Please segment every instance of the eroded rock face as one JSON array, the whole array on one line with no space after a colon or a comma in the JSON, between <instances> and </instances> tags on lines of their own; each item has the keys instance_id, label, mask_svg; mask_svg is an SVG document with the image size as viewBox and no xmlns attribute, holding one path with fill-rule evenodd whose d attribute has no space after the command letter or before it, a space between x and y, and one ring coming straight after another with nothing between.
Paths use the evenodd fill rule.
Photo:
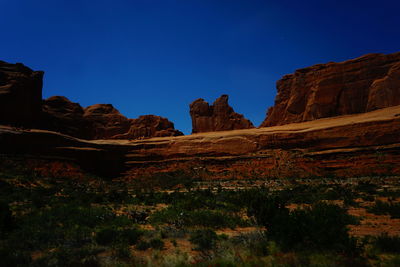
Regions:
<instances>
[{"instance_id":1,"label":"eroded rock face","mask_svg":"<svg viewBox=\"0 0 400 267\"><path fill-rule=\"evenodd\" d=\"M42 81L44 72L40 71L34 71L20 63L12 64L0 61L0 124L13 125L17 126L32 127L36 125L40 119L42 95Z\"/></svg>"},{"instance_id":2,"label":"eroded rock face","mask_svg":"<svg viewBox=\"0 0 400 267\"><path fill-rule=\"evenodd\" d=\"M297 70L294 74L287 75L277 82L277 89L278 93L275 99L275 105L268 110L267 117L261 125L261 127L280 125L297 122L309 121L321 118L366 112L391 106L400 105L400 53L388 54L369 54L356 59L338 63L319 64L306 68Z\"/></svg>"},{"instance_id":3,"label":"eroded rock face","mask_svg":"<svg viewBox=\"0 0 400 267\"><path fill-rule=\"evenodd\" d=\"M65 97L61 96L54 96L42 101L42 110L43 114L42 117L41 128L53 131L57 131L72 136L85 139L91 139L90 133L91 125L88 120L84 119L84 109L77 103L72 102Z\"/></svg>"},{"instance_id":4,"label":"eroded rock face","mask_svg":"<svg viewBox=\"0 0 400 267\"><path fill-rule=\"evenodd\" d=\"M228 95L221 95L211 106L201 98L196 100L190 104L190 113L192 120L192 133L208 132L217 131L222 131L240 129L245 129L254 128L253 124L247 119L243 115L236 113L233 109L228 103Z\"/></svg>"},{"instance_id":5,"label":"eroded rock face","mask_svg":"<svg viewBox=\"0 0 400 267\"><path fill-rule=\"evenodd\" d=\"M338 118L328 118L295 124L249 130L206 133L171 138L124 141L113 140L98 142L86 141L48 131L19 129L14 127L0 126L0 156L5 157L23 155L29 155L28 159L49 160L61 161L77 164L83 169L100 176L117 177L127 180L156 177L163 173L169 174L178 172L197 179L248 179L321 176L325 178L330 176L343 177L358 177L375 175L400 176L400 105L367 113L346 116ZM77 175L63 167L55 170L60 175Z\"/></svg>"},{"instance_id":6,"label":"eroded rock face","mask_svg":"<svg viewBox=\"0 0 400 267\"><path fill-rule=\"evenodd\" d=\"M183 135L183 133L174 129L174 124L167 119L156 115L143 115L136 119L129 119L124 116L110 104L97 104L87 107L84 111L83 117L86 119L91 129L89 135L90 139L133 139L154 137L175 136Z\"/></svg>"},{"instance_id":7,"label":"eroded rock face","mask_svg":"<svg viewBox=\"0 0 400 267\"><path fill-rule=\"evenodd\" d=\"M66 98L61 96L54 96L43 101L42 110L42 120L39 128L58 132L79 138L91 140L98 139L133 139L154 137L175 136L183 135L183 133L174 129L174 124L167 119L159 116L151 115L145 115L135 119L129 119L124 116L115 108L110 104L95 104L84 109L77 103L72 102Z\"/></svg>"},{"instance_id":8,"label":"eroded rock face","mask_svg":"<svg viewBox=\"0 0 400 267\"><path fill-rule=\"evenodd\" d=\"M114 136L128 132L130 128L130 123L129 119L124 116L116 109L110 104L96 104L85 108L83 116L91 125L90 134L89 133L90 139L113 139Z\"/></svg>"},{"instance_id":9,"label":"eroded rock face","mask_svg":"<svg viewBox=\"0 0 400 267\"><path fill-rule=\"evenodd\" d=\"M174 124L167 119L159 116L151 115L143 115L136 119L130 119L130 126L129 131L123 134L117 135L113 138L118 139L136 139L154 137L177 136L183 135L183 133L178 130L174 129Z\"/></svg>"}]
</instances>

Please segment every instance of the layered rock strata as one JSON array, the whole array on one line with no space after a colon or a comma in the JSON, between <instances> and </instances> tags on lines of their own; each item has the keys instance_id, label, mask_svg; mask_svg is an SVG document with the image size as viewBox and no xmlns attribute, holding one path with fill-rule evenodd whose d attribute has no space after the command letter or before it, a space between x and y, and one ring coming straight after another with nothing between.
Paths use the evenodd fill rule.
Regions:
<instances>
[{"instance_id":1,"label":"layered rock strata","mask_svg":"<svg viewBox=\"0 0 400 267\"><path fill-rule=\"evenodd\" d=\"M205 100L201 98L196 100L190 104L190 115L192 119L192 133L208 132L219 131L223 131L241 129L245 129L254 128L253 124L247 119L243 115L236 113L233 109L228 103L228 95L222 95L210 106Z\"/></svg>"},{"instance_id":2,"label":"layered rock strata","mask_svg":"<svg viewBox=\"0 0 400 267\"><path fill-rule=\"evenodd\" d=\"M0 126L0 154L50 160L57 160L76 163L83 169L101 176L119 177L128 180L178 171L186 173L188 178L215 179L235 179L250 178L261 179L277 177L341 176L346 177L380 175L400 175L400 106L393 107L362 114L331 118L280 126L255 129L237 130L226 132L200 133L196 135L173 137L154 138L143 140L101 140L85 141L53 132L38 130L24 130Z\"/></svg>"},{"instance_id":3,"label":"layered rock strata","mask_svg":"<svg viewBox=\"0 0 400 267\"><path fill-rule=\"evenodd\" d=\"M40 128L59 132L83 139L93 140L100 139L132 139L167 136L178 136L184 134L174 128L174 124L167 119L159 116L151 115L143 115L136 119L129 119L124 116L115 108L110 104L98 104L83 108L77 103L73 103L66 98L59 96L55 96L43 101L43 107L42 123Z\"/></svg>"},{"instance_id":4,"label":"layered rock strata","mask_svg":"<svg viewBox=\"0 0 400 267\"><path fill-rule=\"evenodd\" d=\"M307 68L297 70L294 74L286 75L277 82L277 95L275 99L275 105L268 110L267 116L261 127L280 125L297 122L309 121L322 118L367 112L382 108L400 105L400 53L388 54L370 54L355 59L337 63L318 64Z\"/></svg>"}]
</instances>

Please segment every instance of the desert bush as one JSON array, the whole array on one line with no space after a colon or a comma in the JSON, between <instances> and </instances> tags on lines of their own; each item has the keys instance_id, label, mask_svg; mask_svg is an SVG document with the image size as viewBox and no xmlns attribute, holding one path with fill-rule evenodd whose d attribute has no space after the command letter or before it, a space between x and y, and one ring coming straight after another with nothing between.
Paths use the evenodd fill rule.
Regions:
<instances>
[{"instance_id":1,"label":"desert bush","mask_svg":"<svg viewBox=\"0 0 400 267\"><path fill-rule=\"evenodd\" d=\"M132 258L132 254L130 248L128 246L120 245L116 247L113 253L114 257L118 258L119 259L128 260Z\"/></svg>"},{"instance_id":2,"label":"desert bush","mask_svg":"<svg viewBox=\"0 0 400 267\"><path fill-rule=\"evenodd\" d=\"M348 234L347 224L353 222L352 217L347 214L345 209L340 208L339 206L322 203L317 203L310 208L298 209L290 212L285 206L284 201L278 198L269 198L255 200L249 210L251 215L255 216L258 223L265 226L268 230L267 235L268 238L275 241L283 250L297 250L306 249L323 250L346 251L355 250L355 244Z\"/></svg>"},{"instance_id":3,"label":"desert bush","mask_svg":"<svg viewBox=\"0 0 400 267\"><path fill-rule=\"evenodd\" d=\"M114 229L111 229L107 228L99 231L96 235L96 242L101 245L107 245L111 244L117 240L118 238L118 231Z\"/></svg>"},{"instance_id":4,"label":"desert bush","mask_svg":"<svg viewBox=\"0 0 400 267\"><path fill-rule=\"evenodd\" d=\"M254 231L256 232L252 232L235 236L230 239L231 243L235 245L240 247L247 248L250 250L252 255L259 256L266 256L277 251L278 249L273 248L276 244L272 242L267 239L264 231Z\"/></svg>"},{"instance_id":5,"label":"desert bush","mask_svg":"<svg viewBox=\"0 0 400 267\"><path fill-rule=\"evenodd\" d=\"M376 202L375 200L375 205L368 208L367 207L367 211L378 215L390 215L392 219L393 218L400 218L400 203L388 203L377 200Z\"/></svg>"},{"instance_id":6,"label":"desert bush","mask_svg":"<svg viewBox=\"0 0 400 267\"><path fill-rule=\"evenodd\" d=\"M161 226L161 234L162 238L184 238L187 232L187 230L186 229L178 228L172 225L168 225L164 226Z\"/></svg>"},{"instance_id":7,"label":"desert bush","mask_svg":"<svg viewBox=\"0 0 400 267\"><path fill-rule=\"evenodd\" d=\"M346 212L346 211L338 206L321 203L318 203L311 208L301 209L297 209L291 212L286 217L277 217L270 226L268 230L268 236L275 241L284 249L309 249L322 250L345 251L354 250L354 245L353 241L348 234L347 224L352 223L352 218Z\"/></svg>"},{"instance_id":8,"label":"desert bush","mask_svg":"<svg viewBox=\"0 0 400 267\"><path fill-rule=\"evenodd\" d=\"M191 188L195 179L191 174L181 170L176 170L178 171L156 173L149 176L138 177L132 181L135 188L145 190L150 190L154 188L167 189L171 189L179 185L181 185L186 188Z\"/></svg>"},{"instance_id":9,"label":"desert bush","mask_svg":"<svg viewBox=\"0 0 400 267\"><path fill-rule=\"evenodd\" d=\"M0 246L0 256L1 266L7 267L22 266L28 266L30 265L32 260L31 259L30 253L27 251L21 250L17 250L13 247L11 247L8 245L2 246L4 245Z\"/></svg>"},{"instance_id":10,"label":"desert bush","mask_svg":"<svg viewBox=\"0 0 400 267\"><path fill-rule=\"evenodd\" d=\"M355 188L356 191L362 192L366 193L370 195L372 194L376 194L377 192L377 185L372 183L369 181L360 181Z\"/></svg>"},{"instance_id":11,"label":"desert bush","mask_svg":"<svg viewBox=\"0 0 400 267\"><path fill-rule=\"evenodd\" d=\"M164 241L163 241L159 238L154 238L149 241L149 243L150 247L154 249L162 250L164 247Z\"/></svg>"},{"instance_id":12,"label":"desert bush","mask_svg":"<svg viewBox=\"0 0 400 267\"><path fill-rule=\"evenodd\" d=\"M110 228L105 228L96 233L96 237L95 239L98 244L103 245L107 245L119 243L120 244L124 244L133 245L137 243L140 238L142 234L142 231L136 228L132 228L119 230L118 229Z\"/></svg>"},{"instance_id":13,"label":"desert bush","mask_svg":"<svg viewBox=\"0 0 400 267\"><path fill-rule=\"evenodd\" d=\"M195 231L190 235L190 239L189 240L192 244L196 245L196 249L199 250L209 250L215 247L218 237L214 230L208 229L200 229Z\"/></svg>"},{"instance_id":14,"label":"desert bush","mask_svg":"<svg viewBox=\"0 0 400 267\"><path fill-rule=\"evenodd\" d=\"M143 251L149 249L151 246L149 242L144 240L141 240L141 242L140 240L136 246L136 249Z\"/></svg>"},{"instance_id":15,"label":"desert bush","mask_svg":"<svg viewBox=\"0 0 400 267\"><path fill-rule=\"evenodd\" d=\"M129 229L125 229L120 232L120 234L123 240L125 240L129 245L133 245L136 244L142 235L143 233L144 232L136 228L131 228Z\"/></svg>"},{"instance_id":16,"label":"desert bush","mask_svg":"<svg viewBox=\"0 0 400 267\"><path fill-rule=\"evenodd\" d=\"M0 237L2 237L2 235L9 231L13 228L14 220L8 204L9 203L1 202L0 203Z\"/></svg>"},{"instance_id":17,"label":"desert bush","mask_svg":"<svg viewBox=\"0 0 400 267\"><path fill-rule=\"evenodd\" d=\"M249 216L254 216L258 224L263 226L270 227L273 222L278 218L287 218L289 211L286 207L286 201L281 198L276 196L260 195L255 195L250 203L247 211Z\"/></svg>"},{"instance_id":18,"label":"desert bush","mask_svg":"<svg viewBox=\"0 0 400 267\"><path fill-rule=\"evenodd\" d=\"M373 238L372 242L375 248L379 250L380 252L393 253L400 253L400 237L396 236L389 236L385 233L381 235Z\"/></svg>"},{"instance_id":19,"label":"desert bush","mask_svg":"<svg viewBox=\"0 0 400 267\"><path fill-rule=\"evenodd\" d=\"M97 255L104 250L94 247L69 248L67 247L60 247L55 250L51 252L40 258L34 262L33 266L66 266L64 267L73 266L77 266L100 267L101 265L99 259Z\"/></svg>"},{"instance_id":20,"label":"desert bush","mask_svg":"<svg viewBox=\"0 0 400 267\"><path fill-rule=\"evenodd\" d=\"M181 227L198 226L217 228L231 227L232 229L238 225L245 225L245 223L240 217L226 213L216 210L182 210L175 207L170 207L163 210L161 210L153 214L150 218L150 222L154 224L169 224L179 228Z\"/></svg>"}]
</instances>

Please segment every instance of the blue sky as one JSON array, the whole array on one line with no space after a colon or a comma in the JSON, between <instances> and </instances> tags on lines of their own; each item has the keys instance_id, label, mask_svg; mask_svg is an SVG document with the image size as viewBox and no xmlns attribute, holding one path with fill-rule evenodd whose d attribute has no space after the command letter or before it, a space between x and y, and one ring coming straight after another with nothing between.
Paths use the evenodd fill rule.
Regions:
<instances>
[{"instance_id":1,"label":"blue sky","mask_svg":"<svg viewBox=\"0 0 400 267\"><path fill-rule=\"evenodd\" d=\"M275 83L281 77L297 69L315 64L349 59L368 53L390 53L400 51L400 1L306 1L209 0L182 0L178 1L168 0L65 0L0 0L1 11L0 59L11 63L20 62L36 70L45 70L43 97L63 95L83 106L99 103L111 103L130 119L146 114L154 114L166 117L175 123L175 127L188 134L192 131L188 105L194 100L201 97L212 103L221 94L230 94L230 103L236 111L243 114L258 126L265 117L265 112L273 103L276 92Z\"/></svg>"}]
</instances>

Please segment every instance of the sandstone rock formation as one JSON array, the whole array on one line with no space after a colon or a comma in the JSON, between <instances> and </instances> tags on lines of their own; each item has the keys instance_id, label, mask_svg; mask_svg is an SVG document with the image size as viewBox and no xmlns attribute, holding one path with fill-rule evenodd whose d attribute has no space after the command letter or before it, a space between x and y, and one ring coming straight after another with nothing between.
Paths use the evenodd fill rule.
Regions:
<instances>
[{"instance_id":1,"label":"sandstone rock formation","mask_svg":"<svg viewBox=\"0 0 400 267\"><path fill-rule=\"evenodd\" d=\"M99 104L90 106L84 109L77 103L74 103L62 96L54 96L42 101L42 87L43 71L34 71L20 63L12 64L0 61L0 125L10 125L20 127L45 129L58 132L83 139L101 139L128 138L130 139L148 137L173 136L182 135L180 131L174 129L173 123L162 117L151 115L142 116L137 119L129 119L124 116L110 104Z\"/></svg>"},{"instance_id":2,"label":"sandstone rock formation","mask_svg":"<svg viewBox=\"0 0 400 267\"><path fill-rule=\"evenodd\" d=\"M236 113L233 109L228 103L228 95L223 95L217 99L211 106L201 98L196 100L190 104L190 113L192 120L192 133L208 132L217 131L222 131L240 129L245 129L254 128L253 124L247 119L243 115Z\"/></svg>"},{"instance_id":3,"label":"sandstone rock formation","mask_svg":"<svg viewBox=\"0 0 400 267\"><path fill-rule=\"evenodd\" d=\"M90 131L90 139L113 139L115 135L123 134L128 132L130 128L130 121L124 116L116 109L110 104L96 104L85 108L83 117L91 124Z\"/></svg>"},{"instance_id":4,"label":"sandstone rock formation","mask_svg":"<svg viewBox=\"0 0 400 267\"><path fill-rule=\"evenodd\" d=\"M388 54L369 54L356 59L338 63L319 64L306 68L297 70L294 74L287 75L277 82L277 95L275 99L275 105L268 110L267 117L261 125L262 127L314 120L321 118L366 112L396 105L400 105L400 53Z\"/></svg>"},{"instance_id":5,"label":"sandstone rock formation","mask_svg":"<svg viewBox=\"0 0 400 267\"><path fill-rule=\"evenodd\" d=\"M174 129L174 124L167 119L159 116L151 115L143 115L136 119L129 119L124 116L110 104L96 104L86 108L83 116L91 126L90 139L131 139L155 137L174 136L184 135L183 133Z\"/></svg>"},{"instance_id":6,"label":"sandstone rock formation","mask_svg":"<svg viewBox=\"0 0 400 267\"><path fill-rule=\"evenodd\" d=\"M132 139L154 137L179 136L184 134L178 130L174 129L174 124L167 119L159 116L151 115L143 115L136 119L130 119L130 127L128 132L118 135L114 136L115 139Z\"/></svg>"},{"instance_id":7,"label":"sandstone rock formation","mask_svg":"<svg viewBox=\"0 0 400 267\"><path fill-rule=\"evenodd\" d=\"M20 63L12 64L0 61L0 124L30 127L35 126L40 118L42 95L42 83L43 71L34 71Z\"/></svg>"},{"instance_id":8,"label":"sandstone rock formation","mask_svg":"<svg viewBox=\"0 0 400 267\"><path fill-rule=\"evenodd\" d=\"M368 113L316 120L307 122L255 129L236 130L224 132L200 133L196 135L140 140L100 140L84 141L53 132L38 130L22 130L0 125L0 156L11 157L21 155L30 159L53 160L61 160L78 164L83 169L101 176L121 177L128 180L177 171L186 173L188 177L210 179L226 179L282 177L336 176L345 177L380 175L400 175L400 106L377 110ZM60 175L64 174L61 168Z\"/></svg>"},{"instance_id":9,"label":"sandstone rock formation","mask_svg":"<svg viewBox=\"0 0 400 267\"><path fill-rule=\"evenodd\" d=\"M91 140L102 139L129 139L184 135L179 131L174 129L174 124L167 119L159 116L151 115L143 115L136 119L129 119L124 116L110 104L95 104L84 109L77 103L72 102L66 98L61 96L53 96L43 101L42 108L42 120L40 126L41 129L56 131L75 137Z\"/></svg>"},{"instance_id":10,"label":"sandstone rock formation","mask_svg":"<svg viewBox=\"0 0 400 267\"><path fill-rule=\"evenodd\" d=\"M40 128L55 131L61 132L68 135L84 139L90 139L93 137L89 134L92 128L90 123L83 117L84 113L84 109L77 103L72 102L65 97L61 96L54 96L42 101L42 119L41 123Z\"/></svg>"}]
</instances>

